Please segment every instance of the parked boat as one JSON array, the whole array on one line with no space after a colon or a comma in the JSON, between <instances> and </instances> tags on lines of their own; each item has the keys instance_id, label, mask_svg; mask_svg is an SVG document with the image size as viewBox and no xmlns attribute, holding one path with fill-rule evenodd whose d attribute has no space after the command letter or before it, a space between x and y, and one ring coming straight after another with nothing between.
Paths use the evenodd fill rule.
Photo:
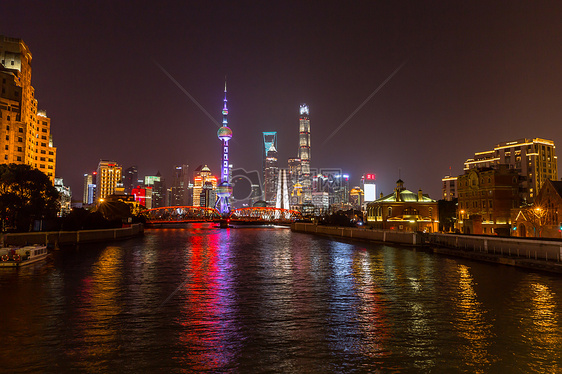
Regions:
<instances>
[{"instance_id":1,"label":"parked boat","mask_svg":"<svg viewBox=\"0 0 562 374\"><path fill-rule=\"evenodd\" d=\"M16 247L10 247L0 248L0 267L16 267L23 266L45 260L48 256L48 248L44 245L28 245L30 246Z\"/></svg>"}]
</instances>

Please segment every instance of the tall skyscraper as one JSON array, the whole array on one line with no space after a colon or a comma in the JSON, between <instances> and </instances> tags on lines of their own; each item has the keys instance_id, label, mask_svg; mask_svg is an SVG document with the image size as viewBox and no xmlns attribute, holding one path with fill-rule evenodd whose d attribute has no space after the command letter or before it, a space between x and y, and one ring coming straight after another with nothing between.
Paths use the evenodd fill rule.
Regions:
<instances>
[{"instance_id":1,"label":"tall skyscraper","mask_svg":"<svg viewBox=\"0 0 562 374\"><path fill-rule=\"evenodd\" d=\"M312 199L312 182L310 169L311 151L310 132L311 134L309 114L309 107L305 104L300 104L299 131L299 157L301 161L302 179L301 183L304 202L310 202Z\"/></svg>"},{"instance_id":2,"label":"tall skyscraper","mask_svg":"<svg viewBox=\"0 0 562 374\"><path fill-rule=\"evenodd\" d=\"M27 164L44 172L54 184L56 160L56 149L53 145L52 137L50 131L50 121L45 111L38 110L34 89L31 84L31 65L32 55L27 45L20 39L7 37L0 35L0 81L1 85L0 98L0 128L4 131L5 136L0 137L0 163L6 163Z\"/></svg>"},{"instance_id":3,"label":"tall skyscraper","mask_svg":"<svg viewBox=\"0 0 562 374\"><path fill-rule=\"evenodd\" d=\"M298 183L301 179L302 170L301 165L301 160L298 158L289 158L288 161L289 176L288 177L289 187L289 191L291 192L293 188L294 185Z\"/></svg>"},{"instance_id":4,"label":"tall skyscraper","mask_svg":"<svg viewBox=\"0 0 562 374\"><path fill-rule=\"evenodd\" d=\"M276 198L277 194L277 189L278 171L279 169L278 164L277 151L273 143L267 153L267 156L265 160L264 177L264 198L268 205L275 205Z\"/></svg>"},{"instance_id":5,"label":"tall skyscraper","mask_svg":"<svg viewBox=\"0 0 562 374\"><path fill-rule=\"evenodd\" d=\"M189 167L186 163L175 167L173 180L171 189L170 206L187 206L191 204L189 201L189 180L188 171Z\"/></svg>"},{"instance_id":6,"label":"tall skyscraper","mask_svg":"<svg viewBox=\"0 0 562 374\"><path fill-rule=\"evenodd\" d=\"M106 196L114 194L119 183L121 185L121 179L122 167L118 165L115 161L100 160L97 171L96 186L97 199L96 203L105 198Z\"/></svg>"},{"instance_id":7,"label":"tall skyscraper","mask_svg":"<svg viewBox=\"0 0 562 374\"><path fill-rule=\"evenodd\" d=\"M267 154L270 149L272 145L276 148L277 148L277 132L262 132L263 138L262 158L264 167L265 167L265 160L267 156Z\"/></svg>"},{"instance_id":8,"label":"tall skyscraper","mask_svg":"<svg viewBox=\"0 0 562 374\"><path fill-rule=\"evenodd\" d=\"M152 187L152 199L151 208L157 208L165 206L165 190L166 192L164 177L163 179L159 170L155 176L145 176L145 180L144 187Z\"/></svg>"},{"instance_id":9,"label":"tall skyscraper","mask_svg":"<svg viewBox=\"0 0 562 374\"><path fill-rule=\"evenodd\" d=\"M96 187L95 180L96 182L97 171L92 173L88 173L84 174L84 180L83 201L83 205L92 205L95 201L95 195Z\"/></svg>"},{"instance_id":10,"label":"tall skyscraper","mask_svg":"<svg viewBox=\"0 0 562 374\"><path fill-rule=\"evenodd\" d=\"M122 180L123 178L123 185L125 193L129 195L132 194L132 190L136 187L138 178L138 170L136 166L132 166L124 170Z\"/></svg>"},{"instance_id":11,"label":"tall skyscraper","mask_svg":"<svg viewBox=\"0 0 562 374\"><path fill-rule=\"evenodd\" d=\"M217 186L217 177L211 175L211 171L207 165L203 166L201 164L194 172L193 200L192 205L197 207L202 206L208 206L208 200L206 200L204 205L201 205L201 194L203 190L206 183L210 183L214 191Z\"/></svg>"},{"instance_id":12,"label":"tall skyscraper","mask_svg":"<svg viewBox=\"0 0 562 374\"><path fill-rule=\"evenodd\" d=\"M232 187L229 178L230 174L229 153L229 141L232 137L232 131L228 126L227 116L228 114L226 92L227 94L226 82L225 80L224 97L224 103L222 112L223 116L222 127L218 130L217 135L222 143L221 174L221 180L216 192L217 198L215 206L219 213L224 216L230 213L231 208L230 205L230 199L232 195ZM206 206L211 206L212 202L208 202Z\"/></svg>"}]
</instances>

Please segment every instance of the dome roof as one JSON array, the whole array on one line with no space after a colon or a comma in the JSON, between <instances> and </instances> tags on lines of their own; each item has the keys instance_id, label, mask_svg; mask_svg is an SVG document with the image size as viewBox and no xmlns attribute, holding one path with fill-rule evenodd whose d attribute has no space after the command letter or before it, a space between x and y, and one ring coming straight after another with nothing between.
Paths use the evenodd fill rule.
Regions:
<instances>
[{"instance_id":1,"label":"dome roof","mask_svg":"<svg viewBox=\"0 0 562 374\"><path fill-rule=\"evenodd\" d=\"M209 172L211 171L209 167L206 165L200 170L203 172Z\"/></svg>"},{"instance_id":2,"label":"dome roof","mask_svg":"<svg viewBox=\"0 0 562 374\"><path fill-rule=\"evenodd\" d=\"M218 138L222 140L230 140L232 137L232 131L229 127L225 126L221 126L223 127L220 127L217 133Z\"/></svg>"}]
</instances>

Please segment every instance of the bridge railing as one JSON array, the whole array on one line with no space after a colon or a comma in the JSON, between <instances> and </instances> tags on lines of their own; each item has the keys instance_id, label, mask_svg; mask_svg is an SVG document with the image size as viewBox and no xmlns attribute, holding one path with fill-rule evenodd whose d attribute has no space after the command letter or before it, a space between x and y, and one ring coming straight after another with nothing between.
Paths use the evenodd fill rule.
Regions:
<instances>
[{"instance_id":1,"label":"bridge railing","mask_svg":"<svg viewBox=\"0 0 562 374\"><path fill-rule=\"evenodd\" d=\"M216 209L212 208L185 206L175 206L173 207L162 207L150 209L141 212L146 218L148 223L175 223L190 222L217 221L224 219ZM228 218L232 221L257 222L290 223L303 218L299 211L268 207L249 207L245 208L234 209L230 214Z\"/></svg>"},{"instance_id":2,"label":"bridge railing","mask_svg":"<svg viewBox=\"0 0 562 374\"><path fill-rule=\"evenodd\" d=\"M246 221L250 222L252 221L285 222L289 223L302 218L302 214L298 211L269 207L249 207L247 208L241 208L233 210L229 216L230 220L237 221Z\"/></svg>"},{"instance_id":3,"label":"bridge railing","mask_svg":"<svg viewBox=\"0 0 562 374\"><path fill-rule=\"evenodd\" d=\"M212 221L220 219L221 217L219 213L216 209L203 207L183 206L174 206L172 207L162 207L145 210L141 213L147 218L148 223L181 222L189 222Z\"/></svg>"}]
</instances>

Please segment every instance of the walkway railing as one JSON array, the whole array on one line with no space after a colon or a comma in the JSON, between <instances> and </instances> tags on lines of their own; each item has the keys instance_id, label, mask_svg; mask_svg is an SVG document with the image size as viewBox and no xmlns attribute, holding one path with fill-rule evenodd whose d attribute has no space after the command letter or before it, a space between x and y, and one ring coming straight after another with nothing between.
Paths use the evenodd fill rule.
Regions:
<instances>
[{"instance_id":1,"label":"walkway railing","mask_svg":"<svg viewBox=\"0 0 562 374\"><path fill-rule=\"evenodd\" d=\"M505 256L514 256L537 260L558 261L560 262L562 258L562 241L538 240L533 240L521 238L458 235L454 234L443 234L436 233L428 235L429 243L442 246L464 250L494 254Z\"/></svg>"}]
</instances>

